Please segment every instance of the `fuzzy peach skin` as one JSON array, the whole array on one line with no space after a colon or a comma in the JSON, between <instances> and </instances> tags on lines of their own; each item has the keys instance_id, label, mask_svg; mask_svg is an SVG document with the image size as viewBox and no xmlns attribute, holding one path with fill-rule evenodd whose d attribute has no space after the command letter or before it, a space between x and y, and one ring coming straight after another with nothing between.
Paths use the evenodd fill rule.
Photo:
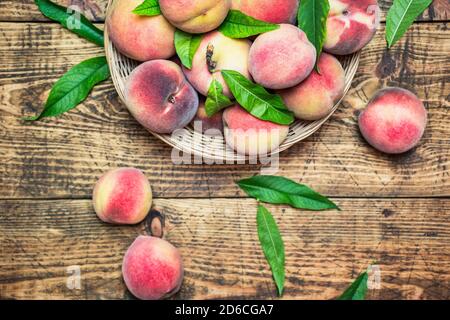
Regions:
<instances>
[{"instance_id":1,"label":"fuzzy peach skin","mask_svg":"<svg viewBox=\"0 0 450 320\"><path fill-rule=\"evenodd\" d=\"M198 108L199 102L198 94L185 78L181 69L176 63L166 60L154 60L143 63L132 72L127 80L125 87L125 102L130 112L139 123L149 130L155 132L163 134L169 134L188 125L195 116Z\"/></svg>"},{"instance_id":2,"label":"fuzzy peach skin","mask_svg":"<svg viewBox=\"0 0 450 320\"><path fill-rule=\"evenodd\" d=\"M283 141L287 138L289 131L289 127L258 119L249 113L237 104L226 109L223 114L224 130L224 134L226 142L229 146L240 154L252 156L263 155L267 155L278 148Z\"/></svg>"},{"instance_id":3,"label":"fuzzy peach skin","mask_svg":"<svg viewBox=\"0 0 450 320\"><path fill-rule=\"evenodd\" d=\"M367 107L359 116L359 126L362 134L369 144L381 151L390 154L399 154L407 151L415 147L423 136L427 123L427 112L423 104L416 95L407 90L400 88L387 88L379 91L369 103Z\"/></svg>"},{"instance_id":4,"label":"fuzzy peach skin","mask_svg":"<svg viewBox=\"0 0 450 320\"><path fill-rule=\"evenodd\" d=\"M131 12L142 3L142 0L115 0L111 13L107 18L106 23L110 39L119 51L130 58L140 61L146 61L156 59L165 59L169 58L175 54L174 37L175 29L162 15L151 17L146 17L137 15Z\"/></svg>"},{"instance_id":5,"label":"fuzzy peach skin","mask_svg":"<svg viewBox=\"0 0 450 320\"><path fill-rule=\"evenodd\" d=\"M152 202L152 191L148 180L140 170L132 168L119 168L108 172L99 179L94 188L93 195L93 203L96 214L104 222L116 224L137 224L144 220L150 210Z\"/></svg>"},{"instance_id":6,"label":"fuzzy peach skin","mask_svg":"<svg viewBox=\"0 0 450 320\"><path fill-rule=\"evenodd\" d=\"M283 89L292 87L298 84L306 78L312 71L316 62L316 49L308 40L306 34L301 30L295 26L287 24L282 24L279 29L262 34L258 36L251 47L249 55L249 71L255 81L265 87L271 89Z\"/></svg>"},{"instance_id":7,"label":"fuzzy peach skin","mask_svg":"<svg viewBox=\"0 0 450 320\"><path fill-rule=\"evenodd\" d=\"M220 26L225 19L231 7L231 0L204 0L200 1L196 0L159 0L160 7L163 14L173 25L182 30L189 33L205 33L213 30Z\"/></svg>"},{"instance_id":8,"label":"fuzzy peach skin","mask_svg":"<svg viewBox=\"0 0 450 320\"><path fill-rule=\"evenodd\" d=\"M248 58L251 42L245 39L230 39L218 31L214 31L205 35L199 47L194 56L191 69L183 68L184 73L190 82L202 95L207 96L210 85L213 79L219 80L224 90L226 96L233 97L221 74L221 70L232 70L240 72L244 76L250 79L250 75L248 69ZM211 60L207 61L207 55L208 51L211 55Z\"/></svg>"},{"instance_id":9,"label":"fuzzy peach skin","mask_svg":"<svg viewBox=\"0 0 450 320\"><path fill-rule=\"evenodd\" d=\"M342 97L344 93L345 81L345 73L339 61L331 55L322 52L318 63L320 74L314 70L307 79L296 86L292 88L278 91L286 105L295 115L299 119L312 121L321 119L328 115L334 106Z\"/></svg>"},{"instance_id":10,"label":"fuzzy peach skin","mask_svg":"<svg viewBox=\"0 0 450 320\"><path fill-rule=\"evenodd\" d=\"M139 236L128 249L124 257L122 267L122 272L125 283L130 292L136 297L142 300L157 300L169 297L179 291L183 280L183 268L181 255L177 249L171 244L163 239L147 236Z\"/></svg>"},{"instance_id":11,"label":"fuzzy peach skin","mask_svg":"<svg viewBox=\"0 0 450 320\"><path fill-rule=\"evenodd\" d=\"M197 113L192 123L194 130L200 133L211 135L223 135L223 121L222 119L223 111L218 112L211 117L208 117L205 107L205 102L203 98L199 106Z\"/></svg>"},{"instance_id":12,"label":"fuzzy peach skin","mask_svg":"<svg viewBox=\"0 0 450 320\"><path fill-rule=\"evenodd\" d=\"M295 24L297 13L299 2L298 0L232 0L232 9L240 11L256 19L277 24L286 23Z\"/></svg>"},{"instance_id":13,"label":"fuzzy peach skin","mask_svg":"<svg viewBox=\"0 0 450 320\"><path fill-rule=\"evenodd\" d=\"M324 50L335 55L345 55L354 53L358 51L368 44L374 36L376 32L379 10L377 0L330 0L330 13L327 22L327 37L324 46Z\"/></svg>"}]
</instances>

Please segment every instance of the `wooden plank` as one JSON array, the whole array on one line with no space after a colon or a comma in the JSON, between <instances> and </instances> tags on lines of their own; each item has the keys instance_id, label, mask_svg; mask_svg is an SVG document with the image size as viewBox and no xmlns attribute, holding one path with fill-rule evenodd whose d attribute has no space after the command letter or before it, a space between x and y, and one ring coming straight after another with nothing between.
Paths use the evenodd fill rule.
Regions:
<instances>
[{"instance_id":1,"label":"wooden plank","mask_svg":"<svg viewBox=\"0 0 450 320\"><path fill-rule=\"evenodd\" d=\"M0 3L0 21L46 21L45 17L42 16L38 10L33 0L2 0ZM57 3L66 6L75 6L90 19L97 22L103 22L105 18L106 7L109 0L52 0ZM417 19L420 21L444 21L448 20L450 9L450 5L448 0L434 0L432 5ZM393 1L391 0L380 0L379 2L382 12L382 18L384 22L386 12L390 7Z\"/></svg>"},{"instance_id":2,"label":"wooden plank","mask_svg":"<svg viewBox=\"0 0 450 320\"><path fill-rule=\"evenodd\" d=\"M235 185L234 180L259 173L260 165L173 165L170 159L172 149L150 135L135 122L118 99L111 81L97 87L85 103L62 117L35 123L27 123L21 120L21 116L34 114L40 109L52 84L71 66L85 59L102 54L102 50L53 24L21 24L1 23L0 58L0 198L90 198L91 189L97 178L109 168L120 166L134 166L143 169L149 177L157 197L230 197L243 195ZM450 137L448 92L450 91L449 68L450 37L445 24L419 24L414 26L403 40L388 52L381 32L363 52L360 67L353 84L354 89L349 93L343 105L317 134L281 154L279 173L312 186L322 193L333 196L376 197L419 196L449 196ZM417 149L400 156L386 156L369 147L359 135L356 123L358 111L377 88L385 85L405 87L417 92L429 111L430 122L423 140Z\"/></svg>"},{"instance_id":3,"label":"wooden plank","mask_svg":"<svg viewBox=\"0 0 450 320\"><path fill-rule=\"evenodd\" d=\"M381 289L370 291L370 299L449 299L450 279L450 199L402 199L394 200L372 199L335 199L343 212L306 212L284 207L268 206L278 222L286 247L286 289L284 298L307 299L331 299L339 295L359 273L376 260L381 271ZM123 254L137 235L147 233L145 223L132 227L111 226L100 222L93 212L90 201L81 200L34 201L1 201L0 242L0 298L59 299L118 299L131 297L124 287L120 271ZM157 199L155 207L164 213L166 219L167 239L179 248L183 257L186 274L183 287L176 299L247 298L276 298L276 293L270 271L261 252L256 232L256 202L250 199ZM79 266L81 270L81 290L69 290L66 285L71 266Z\"/></svg>"}]
</instances>

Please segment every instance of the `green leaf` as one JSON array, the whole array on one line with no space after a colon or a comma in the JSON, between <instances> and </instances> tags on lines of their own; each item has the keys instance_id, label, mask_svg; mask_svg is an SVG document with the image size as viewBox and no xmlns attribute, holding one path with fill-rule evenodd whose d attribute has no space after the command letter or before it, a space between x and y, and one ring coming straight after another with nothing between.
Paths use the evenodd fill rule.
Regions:
<instances>
[{"instance_id":1,"label":"green leaf","mask_svg":"<svg viewBox=\"0 0 450 320\"><path fill-rule=\"evenodd\" d=\"M327 30L326 31L327 20L330 9L329 0L302 0L299 7L298 12L298 24L299 28L303 30L306 34L310 42L315 46L317 54L316 69L319 72L317 65L326 38Z\"/></svg>"},{"instance_id":2,"label":"green leaf","mask_svg":"<svg viewBox=\"0 0 450 320\"><path fill-rule=\"evenodd\" d=\"M240 188L244 190L248 195L260 201L273 204L286 204L298 209L304 209L318 211L332 209L339 209L339 207L327 198L316 192L304 185L299 184L289 179L278 176L261 175L241 180L237 182Z\"/></svg>"},{"instance_id":3,"label":"green leaf","mask_svg":"<svg viewBox=\"0 0 450 320\"><path fill-rule=\"evenodd\" d=\"M77 11L56 4L47 0L35 0L35 2L42 14L50 19L58 22L66 28L76 34L100 46L104 46L104 40L103 31L94 26L86 17Z\"/></svg>"},{"instance_id":4,"label":"green leaf","mask_svg":"<svg viewBox=\"0 0 450 320\"><path fill-rule=\"evenodd\" d=\"M86 60L75 66L71 69L60 79L56 83L51 90L43 111L40 115L34 117L26 118L25 120L33 121L41 119L45 117L53 117L64 113L74 108L87 97L93 87L100 82L108 79L110 75L106 57L102 56Z\"/></svg>"},{"instance_id":5,"label":"green leaf","mask_svg":"<svg viewBox=\"0 0 450 320\"><path fill-rule=\"evenodd\" d=\"M147 16L156 16L161 14L161 12L158 0L144 0L144 2L136 7L132 12L138 15Z\"/></svg>"},{"instance_id":6,"label":"green leaf","mask_svg":"<svg viewBox=\"0 0 450 320\"><path fill-rule=\"evenodd\" d=\"M265 22L258 20L243 13L237 10L230 10L226 18L222 24L219 28L219 31L226 36L232 38L245 38L278 29L280 25Z\"/></svg>"},{"instance_id":7,"label":"green leaf","mask_svg":"<svg viewBox=\"0 0 450 320\"><path fill-rule=\"evenodd\" d=\"M208 95L205 104L205 108L207 116L210 117L212 116L221 110L229 106L233 105L233 102L228 97L223 94L223 88L220 82L215 79L213 79L209 88Z\"/></svg>"},{"instance_id":8,"label":"green leaf","mask_svg":"<svg viewBox=\"0 0 450 320\"><path fill-rule=\"evenodd\" d=\"M365 273L360 274L356 280L352 283L338 299L339 300L364 300L367 292L368 272L363 272Z\"/></svg>"},{"instance_id":9,"label":"green leaf","mask_svg":"<svg viewBox=\"0 0 450 320\"><path fill-rule=\"evenodd\" d=\"M277 225L271 213L263 206L259 204L257 214L257 227L259 240L266 259L270 265L275 282L277 286L279 296L281 296L284 290L285 274L285 250L283 241Z\"/></svg>"},{"instance_id":10,"label":"green leaf","mask_svg":"<svg viewBox=\"0 0 450 320\"><path fill-rule=\"evenodd\" d=\"M414 21L432 2L432 0L395 0L388 12L386 20L386 40L389 48L391 48L404 34Z\"/></svg>"},{"instance_id":11,"label":"green leaf","mask_svg":"<svg viewBox=\"0 0 450 320\"><path fill-rule=\"evenodd\" d=\"M182 63L186 68L191 69L192 65L193 58L202 41L203 35L193 35L177 29L175 33L175 45L176 51Z\"/></svg>"},{"instance_id":12,"label":"green leaf","mask_svg":"<svg viewBox=\"0 0 450 320\"><path fill-rule=\"evenodd\" d=\"M287 108L279 95L270 93L263 87L250 81L238 72L231 70L222 70L222 74L224 79L234 96L241 106L254 116L262 120L269 121L283 125L288 125L294 122L294 116Z\"/></svg>"}]
</instances>

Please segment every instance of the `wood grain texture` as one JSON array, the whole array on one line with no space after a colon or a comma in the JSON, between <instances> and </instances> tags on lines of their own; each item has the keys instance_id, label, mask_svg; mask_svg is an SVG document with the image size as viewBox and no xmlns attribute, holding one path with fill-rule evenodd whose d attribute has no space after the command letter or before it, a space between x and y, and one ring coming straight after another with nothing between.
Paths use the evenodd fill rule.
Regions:
<instances>
[{"instance_id":1,"label":"wood grain texture","mask_svg":"<svg viewBox=\"0 0 450 320\"><path fill-rule=\"evenodd\" d=\"M450 203L449 199L356 200L334 199L344 211L306 212L280 206L267 206L275 216L286 245L286 288L284 298L309 299L332 299L340 294L353 279L376 260L381 269L381 289L370 291L369 297L373 299L449 299L450 286ZM93 299L131 298L121 278L121 265L123 254L138 234L147 234L146 223L132 227L120 227L107 225L99 221L92 210L90 200L59 200L55 201L1 201L0 242L0 298ZM182 289L175 299L250 298L276 298L276 289L260 248L256 232L256 202L249 199L156 199L155 207L165 214L168 233L166 238L179 248L183 257L186 275ZM81 270L81 290L69 290L66 286L68 274L67 267L79 266Z\"/></svg>"},{"instance_id":2,"label":"wood grain texture","mask_svg":"<svg viewBox=\"0 0 450 320\"><path fill-rule=\"evenodd\" d=\"M0 21L46 21L45 17L42 16L35 5L33 0L0 0ZM75 6L90 19L97 22L103 22L105 18L105 13L108 0L51 0L57 3L66 6ZM447 21L450 10L450 5L448 0L434 0L432 5L417 19L421 21ZM386 12L387 12L393 1L391 0L378 0L382 11L382 19L384 20Z\"/></svg>"},{"instance_id":3,"label":"wood grain texture","mask_svg":"<svg viewBox=\"0 0 450 320\"><path fill-rule=\"evenodd\" d=\"M34 123L27 123L21 120L21 116L34 114L40 110L52 85L70 66L90 57L103 54L102 50L53 24L30 24L0 23L2 34L0 40L0 198L89 198L94 181L105 171L113 167L134 166L144 170L152 183L156 197L234 197L243 195L234 184L235 180L259 173L260 165L174 165L171 161L171 148L150 135L134 121L119 100L111 82L106 82L95 88L91 96L81 106L57 119L50 119ZM324 194L335 196L378 197L417 196L450 196L449 166L450 162L449 92L450 36L445 23L416 24L395 47L387 52L382 29L371 44L363 51L360 67L346 100L333 117L312 137L281 154L279 174L312 186ZM415 91L428 108L430 121L423 140L415 150L400 156L388 156L375 151L364 142L357 129L357 114L367 100L378 88L387 85L404 87Z\"/></svg>"}]
</instances>

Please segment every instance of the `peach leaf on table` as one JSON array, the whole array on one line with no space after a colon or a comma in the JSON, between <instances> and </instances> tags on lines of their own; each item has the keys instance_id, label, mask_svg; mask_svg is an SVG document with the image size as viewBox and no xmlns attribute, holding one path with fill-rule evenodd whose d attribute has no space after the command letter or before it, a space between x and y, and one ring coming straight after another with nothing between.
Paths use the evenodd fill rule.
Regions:
<instances>
[{"instance_id":1,"label":"peach leaf on table","mask_svg":"<svg viewBox=\"0 0 450 320\"><path fill-rule=\"evenodd\" d=\"M367 294L368 284L368 274L366 270L365 272L361 273L357 278L344 292L337 300L365 300L366 294Z\"/></svg>"},{"instance_id":2,"label":"peach leaf on table","mask_svg":"<svg viewBox=\"0 0 450 320\"><path fill-rule=\"evenodd\" d=\"M24 120L31 121L35 121L47 117L54 117L62 114L74 108L80 103L85 100L94 86L103 81L107 80L110 76L109 69L106 58L103 56L85 60L72 68L58 80L52 88L46 102L44 109L39 115L25 118Z\"/></svg>"},{"instance_id":3,"label":"peach leaf on table","mask_svg":"<svg viewBox=\"0 0 450 320\"><path fill-rule=\"evenodd\" d=\"M283 240L279 229L271 213L262 205L258 205L257 214L257 225L258 237L263 251L267 261L271 267L273 278L277 287L278 295L282 296L284 290L285 276L285 249Z\"/></svg>"},{"instance_id":4,"label":"peach leaf on table","mask_svg":"<svg viewBox=\"0 0 450 320\"><path fill-rule=\"evenodd\" d=\"M391 48L405 33L419 15L424 12L425 9L429 7L433 0L395 0L389 10L386 19L386 40L389 48Z\"/></svg>"},{"instance_id":5,"label":"peach leaf on table","mask_svg":"<svg viewBox=\"0 0 450 320\"><path fill-rule=\"evenodd\" d=\"M102 46L104 45L104 38L103 31L98 28L82 14L70 8L63 7L48 0L35 0L36 4L43 15L52 20L60 23L64 27L70 31L84 38L97 45Z\"/></svg>"}]
</instances>

